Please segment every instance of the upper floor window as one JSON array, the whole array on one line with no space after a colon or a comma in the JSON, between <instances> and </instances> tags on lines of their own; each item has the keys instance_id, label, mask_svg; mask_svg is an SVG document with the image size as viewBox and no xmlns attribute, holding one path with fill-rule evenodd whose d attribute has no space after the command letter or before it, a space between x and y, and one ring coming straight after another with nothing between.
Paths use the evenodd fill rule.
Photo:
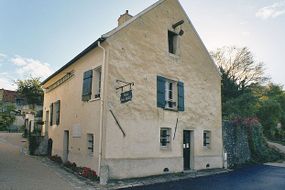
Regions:
<instances>
[{"instance_id":1,"label":"upper floor window","mask_svg":"<svg viewBox=\"0 0 285 190\"><path fill-rule=\"evenodd\" d=\"M98 68L84 72L83 79L82 99L82 101L89 101L90 99L99 98L100 98L101 90L101 67L98 67Z\"/></svg>"},{"instance_id":2,"label":"upper floor window","mask_svg":"<svg viewBox=\"0 0 285 190\"><path fill-rule=\"evenodd\" d=\"M184 83L180 81L176 81L172 80L159 76L157 76L157 106L165 109L169 109L181 111L184 111Z\"/></svg>"},{"instance_id":3,"label":"upper floor window","mask_svg":"<svg viewBox=\"0 0 285 190\"><path fill-rule=\"evenodd\" d=\"M165 107L168 108L173 109L177 109L177 83L176 81L166 80L165 83Z\"/></svg>"},{"instance_id":4,"label":"upper floor window","mask_svg":"<svg viewBox=\"0 0 285 190\"><path fill-rule=\"evenodd\" d=\"M50 108L50 121L49 119L50 123L50 127L51 126L54 124L59 125L60 123L60 100L57 101L53 103L51 103Z\"/></svg>"},{"instance_id":5,"label":"upper floor window","mask_svg":"<svg viewBox=\"0 0 285 190\"><path fill-rule=\"evenodd\" d=\"M170 31L168 31L168 43L169 53L173 54L177 54L178 50L178 34L174 32Z\"/></svg>"},{"instance_id":6,"label":"upper floor window","mask_svg":"<svg viewBox=\"0 0 285 190\"><path fill-rule=\"evenodd\" d=\"M95 84L94 91L95 89L94 95L95 93L94 98L100 98L101 90L101 67L99 67L95 69L94 72L95 78L94 76L95 80Z\"/></svg>"}]
</instances>

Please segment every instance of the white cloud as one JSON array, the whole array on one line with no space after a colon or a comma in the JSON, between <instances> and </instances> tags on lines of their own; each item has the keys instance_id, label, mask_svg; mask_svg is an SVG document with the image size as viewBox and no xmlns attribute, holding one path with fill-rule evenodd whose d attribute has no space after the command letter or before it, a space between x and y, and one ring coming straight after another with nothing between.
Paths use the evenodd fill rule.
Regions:
<instances>
[{"instance_id":1,"label":"white cloud","mask_svg":"<svg viewBox=\"0 0 285 190\"><path fill-rule=\"evenodd\" d=\"M285 1L281 1L276 3L275 3L269 6L264 7L259 9L256 13L257 14L255 14L257 18L266 19L271 18L275 18L284 14L285 14Z\"/></svg>"},{"instance_id":2,"label":"white cloud","mask_svg":"<svg viewBox=\"0 0 285 190\"><path fill-rule=\"evenodd\" d=\"M10 90L14 90L16 89L16 85L14 84L13 79L10 78L8 73L4 72L2 73L0 73L0 89L4 88L5 89Z\"/></svg>"},{"instance_id":3,"label":"white cloud","mask_svg":"<svg viewBox=\"0 0 285 190\"><path fill-rule=\"evenodd\" d=\"M0 54L0 62L4 60L7 56L5 54L1 53Z\"/></svg>"},{"instance_id":4,"label":"white cloud","mask_svg":"<svg viewBox=\"0 0 285 190\"><path fill-rule=\"evenodd\" d=\"M15 57L11 59L11 62L16 65L16 73L20 76L17 78L25 78L30 76L35 77L39 77L42 79L44 79L51 75L53 72L48 63L43 63L40 61L35 59L29 58L24 58L20 56L15 56Z\"/></svg>"},{"instance_id":5,"label":"white cloud","mask_svg":"<svg viewBox=\"0 0 285 190\"><path fill-rule=\"evenodd\" d=\"M242 34L242 36L248 37L248 35L249 37L251 33L247 31L243 31Z\"/></svg>"}]
</instances>

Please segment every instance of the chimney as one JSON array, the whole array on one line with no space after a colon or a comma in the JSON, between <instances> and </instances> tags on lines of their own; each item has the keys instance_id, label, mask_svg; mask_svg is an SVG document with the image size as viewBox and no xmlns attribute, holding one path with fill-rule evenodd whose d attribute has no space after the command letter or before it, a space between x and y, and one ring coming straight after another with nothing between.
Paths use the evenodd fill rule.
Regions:
<instances>
[{"instance_id":1,"label":"chimney","mask_svg":"<svg viewBox=\"0 0 285 190\"><path fill-rule=\"evenodd\" d=\"M118 26L122 25L124 23L133 17L134 16L130 15L128 10L126 10L126 11L122 16L121 14L118 20Z\"/></svg>"}]
</instances>

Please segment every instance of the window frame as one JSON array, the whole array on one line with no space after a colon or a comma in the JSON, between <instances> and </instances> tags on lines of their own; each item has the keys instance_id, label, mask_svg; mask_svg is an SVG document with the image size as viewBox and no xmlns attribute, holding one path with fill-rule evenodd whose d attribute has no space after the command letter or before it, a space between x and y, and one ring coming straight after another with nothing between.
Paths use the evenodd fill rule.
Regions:
<instances>
[{"instance_id":1,"label":"window frame","mask_svg":"<svg viewBox=\"0 0 285 190\"><path fill-rule=\"evenodd\" d=\"M87 133L87 149L88 155L93 156L94 152L94 134L90 133ZM91 136L91 140L90 138Z\"/></svg>"},{"instance_id":2,"label":"window frame","mask_svg":"<svg viewBox=\"0 0 285 190\"><path fill-rule=\"evenodd\" d=\"M176 110L178 110L178 82L170 79L166 79L165 82L165 109ZM173 89L170 89L170 85L171 87ZM170 97L171 96L173 97Z\"/></svg>"},{"instance_id":3,"label":"window frame","mask_svg":"<svg viewBox=\"0 0 285 190\"><path fill-rule=\"evenodd\" d=\"M94 93L93 91L94 95L95 100L96 99L100 99L101 98L101 94L102 86L101 88L102 76L102 66L99 66L95 68L94 71L94 86L93 85Z\"/></svg>"},{"instance_id":4,"label":"window frame","mask_svg":"<svg viewBox=\"0 0 285 190\"><path fill-rule=\"evenodd\" d=\"M211 131L209 130L204 130L203 133L203 147L208 148L210 148L211 144Z\"/></svg>"},{"instance_id":5,"label":"window frame","mask_svg":"<svg viewBox=\"0 0 285 190\"><path fill-rule=\"evenodd\" d=\"M179 34L178 34L175 32L171 30L168 30L167 36L168 42L168 53L172 55L178 55L178 46L179 38Z\"/></svg>"},{"instance_id":6,"label":"window frame","mask_svg":"<svg viewBox=\"0 0 285 190\"><path fill-rule=\"evenodd\" d=\"M171 128L163 127L161 128L160 129L160 148L163 149L170 149L171 145ZM161 132L166 131L166 135L165 136L161 136L164 134ZM161 142L164 140L165 140L165 142Z\"/></svg>"}]
</instances>

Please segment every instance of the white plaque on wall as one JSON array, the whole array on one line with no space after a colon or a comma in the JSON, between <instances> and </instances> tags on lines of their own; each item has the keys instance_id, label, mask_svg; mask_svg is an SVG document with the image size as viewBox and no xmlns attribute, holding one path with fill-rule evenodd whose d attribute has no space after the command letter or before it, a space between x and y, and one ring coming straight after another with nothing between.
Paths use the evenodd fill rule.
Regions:
<instances>
[{"instance_id":1,"label":"white plaque on wall","mask_svg":"<svg viewBox=\"0 0 285 190\"><path fill-rule=\"evenodd\" d=\"M80 124L74 124L72 130L72 137L75 138L80 138L81 136L81 129Z\"/></svg>"}]
</instances>

